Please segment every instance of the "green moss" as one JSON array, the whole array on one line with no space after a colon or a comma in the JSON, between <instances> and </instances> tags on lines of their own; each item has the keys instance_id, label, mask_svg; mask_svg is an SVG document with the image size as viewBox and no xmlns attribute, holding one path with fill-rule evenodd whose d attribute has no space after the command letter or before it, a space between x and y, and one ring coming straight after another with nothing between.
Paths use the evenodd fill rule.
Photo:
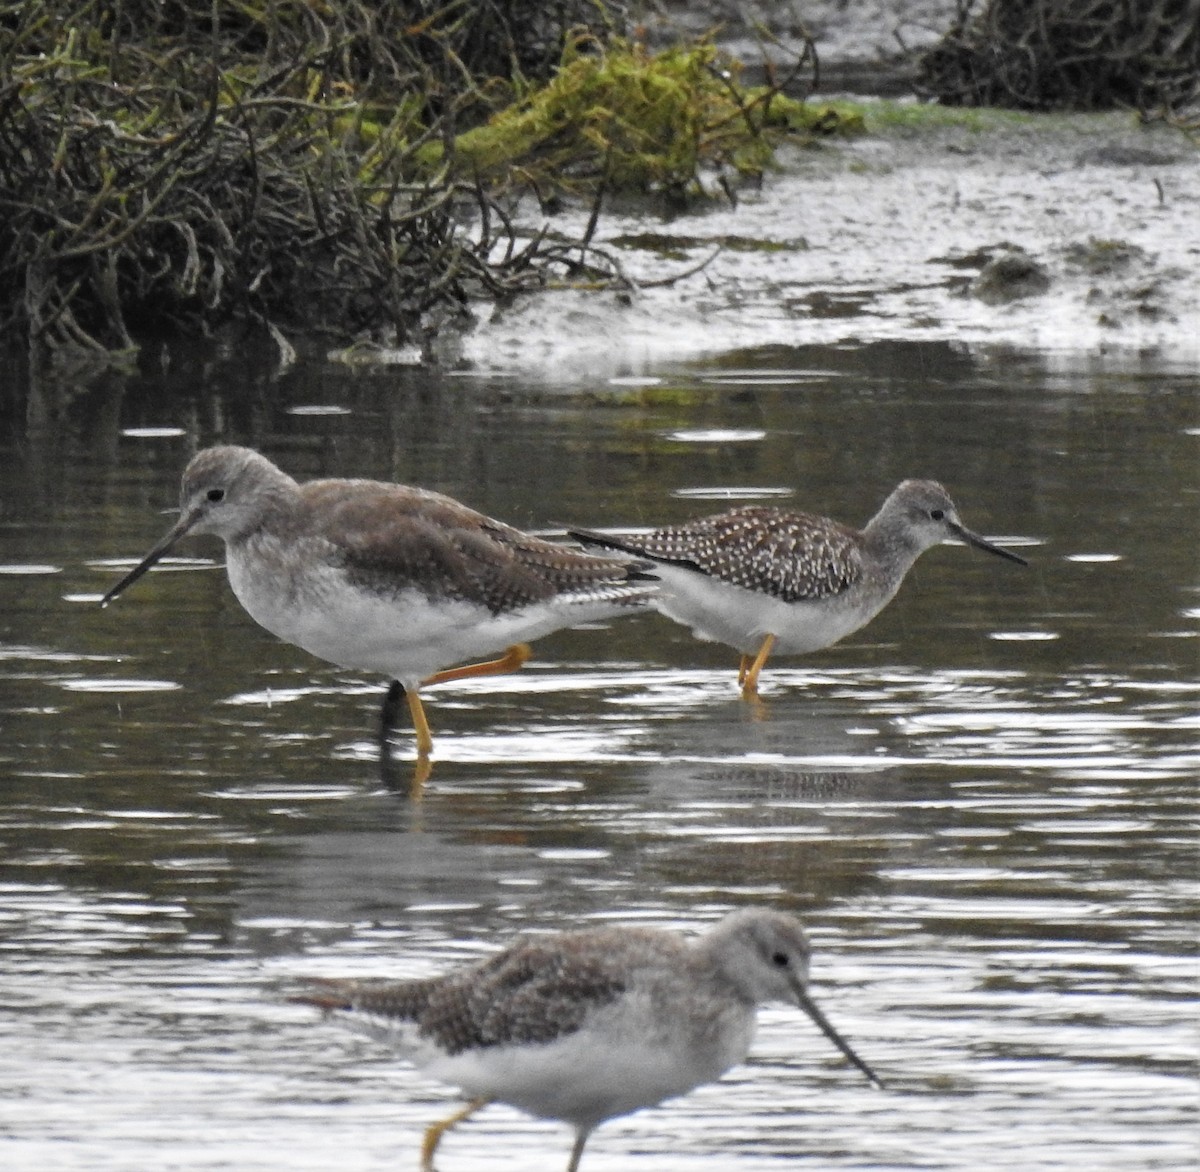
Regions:
<instances>
[{"instance_id":1,"label":"green moss","mask_svg":"<svg viewBox=\"0 0 1200 1172\"><path fill-rule=\"evenodd\" d=\"M1017 111L987 108L952 107L908 101L881 100L866 102L836 100L822 104L830 113L869 132L884 132L897 129L919 130L924 129L959 128L980 132L1036 125L1039 116Z\"/></svg>"},{"instance_id":2,"label":"green moss","mask_svg":"<svg viewBox=\"0 0 1200 1172\"><path fill-rule=\"evenodd\" d=\"M755 101L764 101L764 117L767 126L785 128L794 132L812 135L844 134L853 135L865 132L866 125L862 110L847 102L824 101L814 104L777 93L773 94L764 86L748 92Z\"/></svg>"},{"instance_id":3,"label":"green moss","mask_svg":"<svg viewBox=\"0 0 1200 1172\"><path fill-rule=\"evenodd\" d=\"M610 189L640 191L663 189L694 194L700 191L702 168L727 168L741 175L758 175L772 163L777 145L786 139L862 129L862 117L854 112L842 113L826 103L814 108L767 87L744 88L737 82L738 64L722 59L711 40L692 41L652 55L642 44L617 39L602 47L592 38L578 38L567 46L559 69L546 85L530 89L483 125L459 135L454 142L453 169L492 181L528 181L541 188L584 189L602 181ZM444 161L444 145L432 142L418 156L426 166Z\"/></svg>"}]
</instances>

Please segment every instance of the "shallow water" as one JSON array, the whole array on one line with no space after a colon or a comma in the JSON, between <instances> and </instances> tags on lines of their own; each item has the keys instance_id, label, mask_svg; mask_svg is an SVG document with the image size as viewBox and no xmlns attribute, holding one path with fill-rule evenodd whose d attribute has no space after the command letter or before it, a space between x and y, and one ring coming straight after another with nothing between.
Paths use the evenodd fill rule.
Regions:
<instances>
[{"instance_id":1,"label":"shallow water","mask_svg":"<svg viewBox=\"0 0 1200 1172\"><path fill-rule=\"evenodd\" d=\"M475 956L524 929L631 920L695 930L731 907L764 902L803 913L814 937L813 993L888 1087L872 1091L795 1010L767 1009L750 1062L685 1099L601 1127L586 1154L585 1169L770 1168L789 1155L817 1168L1179 1169L1196 1156L1196 968L1198 402L1196 374L1140 361L929 345L770 349L565 387L309 364L276 380L244 354L186 355L8 409L0 441L0 842L0 960L8 1012L0 1017L0 1165L24 1169L389 1169L415 1167L420 1130L448 1111L453 1097L379 1048L285 1000L306 975L419 975ZM949 486L968 525L1021 548L1029 570L956 546L926 553L894 603L862 633L820 655L769 664L759 706L738 700L735 656L651 615L547 638L522 673L430 691L435 770L419 802L410 796L408 736L381 772L373 739L381 682L322 665L257 629L241 611L202 541L102 612L95 598L162 533L188 451L213 440L254 443L297 475L365 475L425 484L527 528L655 524L750 499L778 499L861 523L901 477L936 476ZM495 1106L448 1137L442 1168L562 1168L567 1131Z\"/></svg>"}]
</instances>

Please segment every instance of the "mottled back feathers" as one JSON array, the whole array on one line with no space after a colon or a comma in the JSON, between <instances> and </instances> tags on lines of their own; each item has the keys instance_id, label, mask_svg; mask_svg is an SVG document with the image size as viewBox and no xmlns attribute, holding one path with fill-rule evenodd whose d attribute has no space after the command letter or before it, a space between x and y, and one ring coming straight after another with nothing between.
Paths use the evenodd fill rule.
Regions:
<instances>
[{"instance_id":1,"label":"mottled back feathers","mask_svg":"<svg viewBox=\"0 0 1200 1172\"><path fill-rule=\"evenodd\" d=\"M591 1012L616 1000L626 989L625 980L606 947L596 945L595 937L580 934L575 948L570 937L524 938L490 959L440 978L385 984L326 982L327 994L301 998L324 1008L349 1010L392 1023L411 1022L419 1034L450 1055L497 1046L546 1043L577 1031Z\"/></svg>"},{"instance_id":2,"label":"mottled back feathers","mask_svg":"<svg viewBox=\"0 0 1200 1172\"><path fill-rule=\"evenodd\" d=\"M652 592L647 572L628 561L584 555L535 537L487 517L446 496L416 488L371 482L317 481L299 486L297 523L319 534L334 549L334 559L354 584L384 594L415 588L438 598L452 598L480 604L496 615L565 595L591 601L643 603Z\"/></svg>"},{"instance_id":3,"label":"mottled back feathers","mask_svg":"<svg viewBox=\"0 0 1200 1172\"><path fill-rule=\"evenodd\" d=\"M825 598L842 593L858 582L864 572L858 533L828 518L763 506L745 506L643 534L610 535L577 529L570 532L579 541L695 570L713 578L790 603Z\"/></svg>"}]
</instances>

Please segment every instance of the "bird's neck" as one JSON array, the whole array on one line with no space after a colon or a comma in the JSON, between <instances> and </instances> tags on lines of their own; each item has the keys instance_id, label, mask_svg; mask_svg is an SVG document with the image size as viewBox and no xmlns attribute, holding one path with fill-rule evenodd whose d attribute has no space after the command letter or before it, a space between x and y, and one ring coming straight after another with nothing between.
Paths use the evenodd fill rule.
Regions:
<instances>
[{"instance_id":1,"label":"bird's neck","mask_svg":"<svg viewBox=\"0 0 1200 1172\"><path fill-rule=\"evenodd\" d=\"M924 550L902 518L884 509L871 520L862 533L862 547L867 559L872 566L873 575L885 589L889 598L895 593L906 574Z\"/></svg>"},{"instance_id":2,"label":"bird's neck","mask_svg":"<svg viewBox=\"0 0 1200 1172\"><path fill-rule=\"evenodd\" d=\"M698 961L711 972L723 991L731 995L751 1013L759 1003L758 991L753 982L747 979L743 966L738 963L737 958L730 955L727 943L719 934L696 941L694 946Z\"/></svg>"},{"instance_id":3,"label":"bird's neck","mask_svg":"<svg viewBox=\"0 0 1200 1172\"><path fill-rule=\"evenodd\" d=\"M241 528L228 536L230 546L243 545L267 536L287 541L304 531L306 512L300 486L291 478L279 470L277 477L273 476L260 483L256 490L260 506Z\"/></svg>"}]
</instances>

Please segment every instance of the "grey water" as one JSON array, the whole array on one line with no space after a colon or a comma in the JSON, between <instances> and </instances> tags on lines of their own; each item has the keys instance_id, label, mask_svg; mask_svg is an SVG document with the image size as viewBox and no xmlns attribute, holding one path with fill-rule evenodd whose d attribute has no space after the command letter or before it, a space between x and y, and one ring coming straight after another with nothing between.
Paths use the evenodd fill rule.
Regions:
<instances>
[{"instance_id":1,"label":"grey water","mask_svg":"<svg viewBox=\"0 0 1200 1172\"><path fill-rule=\"evenodd\" d=\"M308 361L281 373L253 349L148 352L139 371L7 389L0 414L0 1167L38 1170L415 1169L421 1130L454 1107L453 1093L287 997L310 975L419 976L477 957L523 930L630 921L694 931L732 907L767 903L802 914L814 936L813 996L888 1086L872 1090L795 1010L767 1009L750 1062L690 1096L603 1126L583 1160L586 1170L769 1169L785 1158L838 1169L1177 1169L1196 1166L1196 1008L1200 374L1149 357L1033 353L927 343L771 349L556 384ZM103 611L97 598L168 526L181 468L194 449L215 441L255 445L296 476L362 476L424 484L529 530L657 524L756 500L862 523L903 477L943 480L968 525L1027 556L1027 570L960 545L927 552L889 608L859 634L819 655L769 663L759 705L738 698L735 655L651 614L551 636L521 672L429 690L434 773L415 796L406 728L381 764L375 731L384 682L321 664L256 627L231 596L216 547L198 540ZM494 1106L448 1135L442 1169L561 1169L570 1144L567 1129Z\"/></svg>"}]
</instances>

